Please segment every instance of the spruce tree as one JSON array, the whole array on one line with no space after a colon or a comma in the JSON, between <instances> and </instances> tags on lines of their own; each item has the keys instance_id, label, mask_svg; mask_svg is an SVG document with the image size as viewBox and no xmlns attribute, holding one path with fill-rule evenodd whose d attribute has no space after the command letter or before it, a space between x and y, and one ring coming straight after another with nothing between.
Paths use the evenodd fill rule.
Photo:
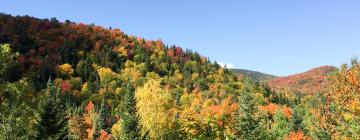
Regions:
<instances>
[{"instance_id":1,"label":"spruce tree","mask_svg":"<svg viewBox=\"0 0 360 140\"><path fill-rule=\"evenodd\" d=\"M239 113L237 118L238 124L238 131L241 138L251 138L253 135L253 131L254 131L256 127L256 123L254 117L253 119L254 106L255 106L252 98L250 94L246 92L240 96L239 105Z\"/></svg>"},{"instance_id":2,"label":"spruce tree","mask_svg":"<svg viewBox=\"0 0 360 140\"><path fill-rule=\"evenodd\" d=\"M288 135L292 130L293 129L293 125L291 121L287 118L286 117L279 109L273 117L274 122L271 129L271 133L273 137L273 138L280 139L284 139L284 137Z\"/></svg>"},{"instance_id":3,"label":"spruce tree","mask_svg":"<svg viewBox=\"0 0 360 140\"><path fill-rule=\"evenodd\" d=\"M140 128L139 119L137 115L136 103L135 94L133 86L129 83L126 86L124 96L124 112L126 112L122 114L123 121L121 126L124 133L124 134L121 139L128 140L136 140L141 139Z\"/></svg>"},{"instance_id":4,"label":"spruce tree","mask_svg":"<svg viewBox=\"0 0 360 140\"><path fill-rule=\"evenodd\" d=\"M58 97L59 91L59 89L48 82L48 91L47 91L50 96L49 98L46 102L43 108L43 112L40 116L40 120L37 126L37 130L38 132L36 136L36 139L67 139L67 130L68 132L66 113L66 108L64 102Z\"/></svg>"},{"instance_id":5,"label":"spruce tree","mask_svg":"<svg viewBox=\"0 0 360 140\"><path fill-rule=\"evenodd\" d=\"M302 130L303 130L302 121L303 123L303 116L305 116L305 111L303 107L304 106L299 105L297 106L293 109L293 111L292 115L291 120L294 125L294 129L295 131Z\"/></svg>"},{"instance_id":6,"label":"spruce tree","mask_svg":"<svg viewBox=\"0 0 360 140\"><path fill-rule=\"evenodd\" d=\"M99 114L95 122L95 129L94 133L93 138L94 139L98 138L100 135L100 131L103 130L109 133L110 131L110 127L112 127L108 125L112 125L107 123L107 121L108 117L109 119L110 113L109 109L105 102L105 99L103 99L100 107Z\"/></svg>"}]
</instances>

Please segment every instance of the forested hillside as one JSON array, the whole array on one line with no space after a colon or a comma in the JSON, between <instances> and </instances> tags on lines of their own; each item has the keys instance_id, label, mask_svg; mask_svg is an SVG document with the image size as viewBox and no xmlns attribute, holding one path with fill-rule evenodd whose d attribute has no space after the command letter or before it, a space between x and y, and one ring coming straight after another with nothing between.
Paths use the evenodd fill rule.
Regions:
<instances>
[{"instance_id":1,"label":"forested hillside","mask_svg":"<svg viewBox=\"0 0 360 140\"><path fill-rule=\"evenodd\" d=\"M266 81L270 80L274 78L276 78L276 76L271 75L255 71L248 70L242 69L232 69L232 70L235 74L239 74L243 75L248 78L256 82Z\"/></svg>"},{"instance_id":2,"label":"forested hillside","mask_svg":"<svg viewBox=\"0 0 360 140\"><path fill-rule=\"evenodd\" d=\"M321 67L315 68L303 73L296 74L288 76L275 78L268 81L269 87L272 89L280 92L283 91L298 92L306 94L314 94L321 91L321 90L325 90L323 89L328 86L328 78L330 74L338 69L332 66L323 66Z\"/></svg>"},{"instance_id":3,"label":"forested hillside","mask_svg":"<svg viewBox=\"0 0 360 140\"><path fill-rule=\"evenodd\" d=\"M0 139L8 140L19 139L92 139L103 140L116 139L123 140L146 139L177 139L181 140L194 139L287 139L291 140L304 139L355 139L360 137L360 86L359 79L360 66L358 62L354 60L351 66L344 66L330 77L329 85L323 93L311 95L285 94L271 91L265 83L257 84L242 76L238 76L228 69L223 68L198 53L172 45L168 45L159 40L154 41L125 34L120 29L107 29L99 26L74 23L70 21L60 22L55 19L39 19L27 16L13 16L1 14L0 19L0 104Z\"/></svg>"}]
</instances>

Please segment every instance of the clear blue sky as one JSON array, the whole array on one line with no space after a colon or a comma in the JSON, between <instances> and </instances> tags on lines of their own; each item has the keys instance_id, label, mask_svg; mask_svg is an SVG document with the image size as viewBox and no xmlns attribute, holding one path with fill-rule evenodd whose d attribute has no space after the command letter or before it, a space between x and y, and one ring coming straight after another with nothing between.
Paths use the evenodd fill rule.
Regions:
<instances>
[{"instance_id":1,"label":"clear blue sky","mask_svg":"<svg viewBox=\"0 0 360 140\"><path fill-rule=\"evenodd\" d=\"M0 0L0 12L16 15L28 15L40 18L48 18L55 17L62 21L67 19L77 22L92 23L107 27L119 28L126 33L151 39L161 39L168 44L174 44L197 51L213 60L233 65L237 68L249 69L277 75L286 75L305 71L317 66L328 65L338 66L343 63L349 62L352 57L360 56L360 0L354 0L172 0L84 0Z\"/></svg>"}]
</instances>

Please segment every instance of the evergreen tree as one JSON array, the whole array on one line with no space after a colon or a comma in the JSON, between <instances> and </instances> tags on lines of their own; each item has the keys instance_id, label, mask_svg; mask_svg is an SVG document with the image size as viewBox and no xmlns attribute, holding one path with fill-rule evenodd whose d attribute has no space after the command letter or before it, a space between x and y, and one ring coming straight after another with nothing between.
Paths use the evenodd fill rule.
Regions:
<instances>
[{"instance_id":1,"label":"evergreen tree","mask_svg":"<svg viewBox=\"0 0 360 140\"><path fill-rule=\"evenodd\" d=\"M131 84L127 83L129 84L126 85L124 99L125 113L123 114L122 115L123 120L121 126L124 133L124 134L121 139L128 140L136 140L140 139L141 136L140 131L140 126L139 119L137 115L136 102L134 89Z\"/></svg>"},{"instance_id":2,"label":"evergreen tree","mask_svg":"<svg viewBox=\"0 0 360 140\"><path fill-rule=\"evenodd\" d=\"M95 122L95 127L94 125L95 130L94 132L93 139L95 139L99 137L100 135L100 131L103 130L109 133L110 131L110 127L111 127L109 123L107 123L107 119L108 119L110 115L110 111L108 107L105 102L105 99L103 99L100 107L99 114Z\"/></svg>"},{"instance_id":3,"label":"evergreen tree","mask_svg":"<svg viewBox=\"0 0 360 140\"><path fill-rule=\"evenodd\" d=\"M76 74L80 76L83 83L84 82L85 82L90 79L91 73L95 71L93 67L92 66L92 59L91 55L89 55L84 59L79 61L76 67L76 71L75 69Z\"/></svg>"},{"instance_id":4,"label":"evergreen tree","mask_svg":"<svg viewBox=\"0 0 360 140\"><path fill-rule=\"evenodd\" d=\"M255 111L255 105L253 99L253 98L248 92L244 92L240 97L239 104L239 113L237 119L238 126L237 127L239 134L242 139L256 139L257 134L256 133L257 126L258 124L256 120L253 116Z\"/></svg>"},{"instance_id":5,"label":"evergreen tree","mask_svg":"<svg viewBox=\"0 0 360 140\"><path fill-rule=\"evenodd\" d=\"M278 139L284 139L284 137L288 135L291 131L293 129L293 125L291 121L287 118L286 117L279 109L273 117L274 123L275 124L273 124L271 133L273 137L273 138Z\"/></svg>"},{"instance_id":6,"label":"evergreen tree","mask_svg":"<svg viewBox=\"0 0 360 140\"><path fill-rule=\"evenodd\" d=\"M37 126L37 130L38 132L36 136L36 139L67 139L67 134L68 130L67 123L67 119L66 108L64 102L58 97L59 91L59 89L48 82L48 91L47 91L50 96L43 108L43 112L40 116L40 121Z\"/></svg>"},{"instance_id":7,"label":"evergreen tree","mask_svg":"<svg viewBox=\"0 0 360 140\"><path fill-rule=\"evenodd\" d=\"M270 117L269 118L268 114L262 114L264 113L260 114L257 118L257 122L258 122L257 126L254 131L254 135L253 139L262 140L270 139L271 137L271 136L268 131L269 126L269 122L271 122Z\"/></svg>"},{"instance_id":8,"label":"evergreen tree","mask_svg":"<svg viewBox=\"0 0 360 140\"><path fill-rule=\"evenodd\" d=\"M295 131L302 130L303 130L302 121L303 123L303 116L305 116L305 112L304 108L300 105L297 106L293 109L292 118L291 117L292 122L294 125L294 129Z\"/></svg>"}]
</instances>

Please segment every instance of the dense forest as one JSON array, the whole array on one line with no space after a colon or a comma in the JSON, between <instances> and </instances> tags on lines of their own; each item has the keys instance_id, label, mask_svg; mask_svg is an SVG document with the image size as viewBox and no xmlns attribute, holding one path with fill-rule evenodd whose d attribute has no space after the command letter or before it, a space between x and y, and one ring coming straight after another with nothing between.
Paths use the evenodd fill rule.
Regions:
<instances>
[{"instance_id":1,"label":"dense forest","mask_svg":"<svg viewBox=\"0 0 360 140\"><path fill-rule=\"evenodd\" d=\"M345 64L339 69L327 75L328 85L321 91L311 94L306 94L299 92L275 92L263 82L253 81L245 76L236 74L196 52L185 50L177 46L164 44L160 39L155 41L128 35L117 29L108 29L94 25L78 24L70 21L60 22L56 19L39 19L27 16L15 16L0 14L0 94L0 139L8 140L21 139L80 139L113 140L162 139L166 140L239 139L261 140L268 139L291 140L314 139L358 139L360 135L360 63L354 59L349 66Z\"/></svg>"},{"instance_id":2,"label":"dense forest","mask_svg":"<svg viewBox=\"0 0 360 140\"><path fill-rule=\"evenodd\" d=\"M244 76L246 77L244 78L249 78L251 80L255 82L266 81L268 81L272 79L277 78L277 76L275 76L259 72L250 70L240 69L232 69L232 71L236 74L240 74Z\"/></svg>"},{"instance_id":3,"label":"dense forest","mask_svg":"<svg viewBox=\"0 0 360 140\"><path fill-rule=\"evenodd\" d=\"M271 89L277 92L283 92L288 91L293 92L297 92L305 94L313 94L319 92L321 92L326 89L329 85L329 81L328 77L334 72L338 70L336 67L330 66L323 66L315 68L305 72L287 76L282 77L278 77L272 78L267 81L267 83Z\"/></svg>"}]
</instances>

